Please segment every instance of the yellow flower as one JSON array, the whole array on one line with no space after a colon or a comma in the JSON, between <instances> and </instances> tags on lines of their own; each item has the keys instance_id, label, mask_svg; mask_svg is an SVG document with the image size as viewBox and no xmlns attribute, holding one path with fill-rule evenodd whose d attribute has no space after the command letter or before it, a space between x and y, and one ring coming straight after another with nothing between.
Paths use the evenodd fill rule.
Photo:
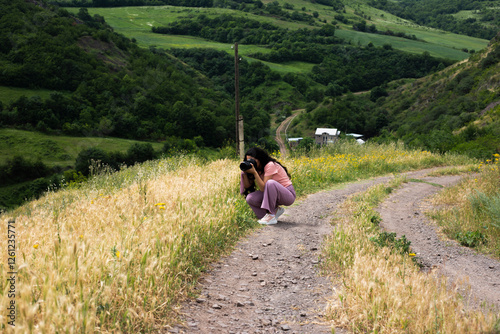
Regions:
<instances>
[{"instance_id":1,"label":"yellow flower","mask_svg":"<svg viewBox=\"0 0 500 334\"><path fill-rule=\"evenodd\" d=\"M33 245L33 246L36 250L39 246L38 242L37 244Z\"/></svg>"},{"instance_id":2,"label":"yellow flower","mask_svg":"<svg viewBox=\"0 0 500 334\"><path fill-rule=\"evenodd\" d=\"M155 206L163 206L166 204L164 203L159 203L155 204Z\"/></svg>"},{"instance_id":3,"label":"yellow flower","mask_svg":"<svg viewBox=\"0 0 500 334\"><path fill-rule=\"evenodd\" d=\"M80 235L79 238L82 239L83 239L83 235Z\"/></svg>"},{"instance_id":4,"label":"yellow flower","mask_svg":"<svg viewBox=\"0 0 500 334\"><path fill-rule=\"evenodd\" d=\"M120 258L120 252L118 251L116 251L116 257L119 258Z\"/></svg>"},{"instance_id":5,"label":"yellow flower","mask_svg":"<svg viewBox=\"0 0 500 334\"><path fill-rule=\"evenodd\" d=\"M411 257L415 257L417 255L414 253L409 253L410 258Z\"/></svg>"}]
</instances>

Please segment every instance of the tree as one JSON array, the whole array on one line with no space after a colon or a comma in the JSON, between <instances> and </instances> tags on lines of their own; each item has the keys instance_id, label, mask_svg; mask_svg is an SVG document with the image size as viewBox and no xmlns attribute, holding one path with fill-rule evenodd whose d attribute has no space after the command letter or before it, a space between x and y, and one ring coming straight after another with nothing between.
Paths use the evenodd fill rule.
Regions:
<instances>
[{"instance_id":1,"label":"tree","mask_svg":"<svg viewBox=\"0 0 500 334\"><path fill-rule=\"evenodd\" d=\"M374 102L379 98L381 97L388 96L386 89L380 86L376 86L378 87L373 88L370 93L370 100Z\"/></svg>"},{"instance_id":2,"label":"tree","mask_svg":"<svg viewBox=\"0 0 500 334\"><path fill-rule=\"evenodd\" d=\"M310 137L306 137L301 140L297 146L298 149L302 149L306 151L307 152L311 150L316 144L314 139Z\"/></svg>"}]
</instances>

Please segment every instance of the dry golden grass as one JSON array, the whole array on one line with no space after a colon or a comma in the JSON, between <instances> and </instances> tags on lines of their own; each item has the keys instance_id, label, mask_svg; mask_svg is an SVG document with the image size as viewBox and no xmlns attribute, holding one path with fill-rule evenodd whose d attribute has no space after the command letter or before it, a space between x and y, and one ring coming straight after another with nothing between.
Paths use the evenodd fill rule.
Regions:
<instances>
[{"instance_id":1,"label":"dry golden grass","mask_svg":"<svg viewBox=\"0 0 500 334\"><path fill-rule=\"evenodd\" d=\"M338 211L337 229L329 239L324 250L328 262L327 269L340 274L342 286L329 303L328 316L336 325L346 327L356 333L479 333L491 331L497 319L495 314L484 314L478 311L468 311L459 296L447 288L447 282L445 278L421 272L411 258L414 254L403 254L387 247L380 248L370 241L370 237L376 235L378 227L372 222L377 215L374 209L387 193L402 180L397 180L388 186L382 185L374 186L362 195L346 201Z\"/></svg>"},{"instance_id":2,"label":"dry golden grass","mask_svg":"<svg viewBox=\"0 0 500 334\"><path fill-rule=\"evenodd\" d=\"M8 332L25 333L30 331L43 333L64 332L133 332L146 329L160 328L172 322L175 316L172 307L189 292L189 286L206 264L219 255L222 250L241 235L241 213L247 210L237 190L238 178L235 161L221 160L206 166L200 166L194 161L184 160L182 168L172 168L171 161L162 161L128 169L113 176L109 175L98 177L82 189L68 189L50 194L19 209L1 220L5 226L8 220L15 218L17 250L16 259L17 268L16 297L17 315L15 327L7 326ZM2 310L10 301L6 293L0 295ZM2 282L6 281L7 271L2 258L1 275Z\"/></svg>"},{"instance_id":3,"label":"dry golden grass","mask_svg":"<svg viewBox=\"0 0 500 334\"><path fill-rule=\"evenodd\" d=\"M201 164L200 159L181 157L150 162L114 173L105 173L76 188L69 187L45 196L1 217L2 225L6 227L9 220L15 219L16 267L15 301L17 310L14 328L8 325L7 313L0 312L0 324L9 333L101 332L128 333L153 331L165 328L176 321L176 306L191 293L197 279L207 265L229 250L248 229L257 226L253 214L238 191L239 176L237 160L221 160L208 164ZM455 164L470 163L468 159L460 157L445 157L419 151L406 151L398 145L353 145L348 143L314 153L313 158L301 157L284 159L282 163L290 168L298 194L306 194L341 182L411 169L442 165L451 161ZM0 259L0 308L5 309L13 299L8 294L8 258L5 254ZM357 243L360 239L357 234L343 232L346 243L337 243L345 248L336 251L350 267L354 262ZM1 245L6 245L7 229L0 234Z\"/></svg>"},{"instance_id":4,"label":"dry golden grass","mask_svg":"<svg viewBox=\"0 0 500 334\"><path fill-rule=\"evenodd\" d=\"M455 186L451 187L434 197L433 202L440 209L434 211L431 215L438 223L449 238L456 239L464 245L473 247L482 252L500 259L500 168L499 161L500 155L496 154L493 159L480 164L477 169L478 173Z\"/></svg>"}]
</instances>

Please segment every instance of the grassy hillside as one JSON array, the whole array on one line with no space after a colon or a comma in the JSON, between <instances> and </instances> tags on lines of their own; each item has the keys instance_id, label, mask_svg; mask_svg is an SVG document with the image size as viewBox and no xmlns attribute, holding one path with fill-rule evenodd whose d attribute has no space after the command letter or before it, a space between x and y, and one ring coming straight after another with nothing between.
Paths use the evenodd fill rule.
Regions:
<instances>
[{"instance_id":1,"label":"grassy hillside","mask_svg":"<svg viewBox=\"0 0 500 334\"><path fill-rule=\"evenodd\" d=\"M238 161L224 159L208 163L196 158L177 157L151 162L125 169L117 173L100 175L77 187L69 187L47 195L1 216L3 226L15 224L16 236L15 265L19 279L16 283L16 306L18 311L15 328L7 327L7 317L3 317L2 324L10 332L25 332L36 326L40 332L94 332L97 327L104 332L148 332L173 324L177 319L177 304L194 292L195 283L206 268L234 245L239 237L257 226L251 211L238 191ZM363 146L346 144L322 151L315 151L309 156L299 156L282 161L292 173L298 196L340 183L378 175L444 164L470 164L472 160L457 156L441 156L417 150L408 151L394 145L369 145ZM0 274L0 288L5 291L8 273L4 269ZM0 305L8 305L10 299L9 294L0 294ZM8 233L0 235L3 244Z\"/></svg>"},{"instance_id":2,"label":"grassy hillside","mask_svg":"<svg viewBox=\"0 0 500 334\"><path fill-rule=\"evenodd\" d=\"M183 18L188 18L193 15L206 14L208 17L225 13L272 23L284 28L295 29L310 27L304 23L285 21L270 17L256 15L235 10L227 9L176 7L166 6L156 7L127 7L105 8L89 8L89 13L103 16L110 25L117 31L130 38L135 38L141 46L147 47L152 45L163 48L179 48L208 47L231 52L230 44L215 43L199 38L180 36L159 36L151 32L152 26L161 26ZM432 56L461 60L467 58L468 54L462 51L464 48L470 50L479 50L487 46L488 41L459 35L419 26L400 19L394 16L364 5L359 5L351 7L347 3L345 16L353 22L365 19L353 13L360 10L372 19L367 20L368 24L375 24L379 30L390 29L394 31L416 36L419 41L390 36L364 33L352 30L352 24L344 24L338 22L341 28L335 34L354 44L366 45L371 42L378 46L390 44L396 49L413 53L429 52ZM320 19L329 23L336 21L335 16L339 14L330 7L301 0L289 2L299 11L304 6L306 14L317 11ZM265 48L249 45L241 45L240 53L244 56L256 52L266 52ZM67 8L75 13L76 9Z\"/></svg>"},{"instance_id":3,"label":"grassy hillside","mask_svg":"<svg viewBox=\"0 0 500 334\"><path fill-rule=\"evenodd\" d=\"M91 149L117 159L116 163L120 164L125 163L132 164L132 147L142 147L150 145L154 151L150 155L159 155L163 148L163 143L148 143L132 140L115 138L93 137L78 137L47 135L38 132L9 129L0 129L0 211L14 208L29 200L36 198L51 188L58 188L65 183L78 182L85 179L82 174L78 174L75 169L82 173L78 160L80 154ZM104 159L97 156L93 159Z\"/></svg>"},{"instance_id":4,"label":"grassy hillside","mask_svg":"<svg viewBox=\"0 0 500 334\"><path fill-rule=\"evenodd\" d=\"M487 49L472 56L469 60L457 64L432 75L416 80L405 80L378 87L363 95L347 95L340 99L327 101L311 112L297 117L289 130L291 136L309 135L316 127L336 127L347 132L361 133L368 137L377 136L376 140L402 140L409 145L423 147L439 152L454 151L485 159L491 159L492 155L500 152L500 39L493 39Z\"/></svg>"},{"instance_id":5,"label":"grassy hillside","mask_svg":"<svg viewBox=\"0 0 500 334\"><path fill-rule=\"evenodd\" d=\"M0 86L0 102L6 105L11 103L19 99L20 97L25 96L27 97L38 96L43 99L46 99L50 97L50 94L54 92L54 90L38 89L30 89L26 88L12 87Z\"/></svg>"},{"instance_id":6,"label":"grassy hillside","mask_svg":"<svg viewBox=\"0 0 500 334\"><path fill-rule=\"evenodd\" d=\"M73 166L78 155L81 151L90 148L98 148L108 152L115 152L117 151L125 153L134 143L142 143L139 141L116 138L88 137L52 136L36 132L10 129L0 129L0 163L19 155L31 159L39 159L49 167L60 166L62 167ZM163 143L151 143L156 151L162 151Z\"/></svg>"}]
</instances>

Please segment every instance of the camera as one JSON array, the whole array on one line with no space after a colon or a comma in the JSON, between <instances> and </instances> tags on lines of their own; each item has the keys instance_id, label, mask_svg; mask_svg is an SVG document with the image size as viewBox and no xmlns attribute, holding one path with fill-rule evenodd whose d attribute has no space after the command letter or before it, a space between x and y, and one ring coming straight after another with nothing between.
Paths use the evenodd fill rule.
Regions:
<instances>
[{"instance_id":1,"label":"camera","mask_svg":"<svg viewBox=\"0 0 500 334\"><path fill-rule=\"evenodd\" d=\"M240 168L242 171L246 171L252 168L252 163L255 166L257 166L256 161L253 159L249 159L246 161L244 161L240 163Z\"/></svg>"}]
</instances>

